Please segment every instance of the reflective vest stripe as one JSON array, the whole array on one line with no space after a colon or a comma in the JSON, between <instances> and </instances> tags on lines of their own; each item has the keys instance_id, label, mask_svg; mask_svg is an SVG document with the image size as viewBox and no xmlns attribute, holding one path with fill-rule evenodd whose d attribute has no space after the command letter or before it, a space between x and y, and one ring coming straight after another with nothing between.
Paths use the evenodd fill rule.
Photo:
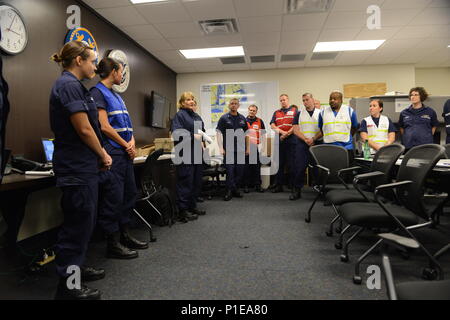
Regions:
<instances>
[{"instance_id":1,"label":"reflective vest stripe","mask_svg":"<svg viewBox=\"0 0 450 320\"><path fill-rule=\"evenodd\" d=\"M346 132L332 132L330 133L324 134L324 136L328 136L336 134L347 135L349 134Z\"/></svg>"},{"instance_id":2,"label":"reflective vest stripe","mask_svg":"<svg viewBox=\"0 0 450 320\"><path fill-rule=\"evenodd\" d=\"M108 115L109 116L121 114L129 114L128 111L125 110L123 111L120 110L118 111L109 112Z\"/></svg>"},{"instance_id":3,"label":"reflective vest stripe","mask_svg":"<svg viewBox=\"0 0 450 320\"><path fill-rule=\"evenodd\" d=\"M351 122L333 121L335 122L329 122L323 124L325 125L340 124L351 124Z\"/></svg>"},{"instance_id":4,"label":"reflective vest stripe","mask_svg":"<svg viewBox=\"0 0 450 320\"><path fill-rule=\"evenodd\" d=\"M133 129L131 128L119 128L117 129L113 129L117 132L125 132L130 131L128 132L133 132Z\"/></svg>"}]
</instances>

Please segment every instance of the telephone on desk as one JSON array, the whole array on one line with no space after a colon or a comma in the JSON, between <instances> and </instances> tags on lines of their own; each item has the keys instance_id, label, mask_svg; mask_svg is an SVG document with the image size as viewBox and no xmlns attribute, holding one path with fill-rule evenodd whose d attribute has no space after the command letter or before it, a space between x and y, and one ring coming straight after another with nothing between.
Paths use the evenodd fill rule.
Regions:
<instances>
[{"instance_id":1,"label":"telephone on desk","mask_svg":"<svg viewBox=\"0 0 450 320\"><path fill-rule=\"evenodd\" d=\"M47 168L45 164L37 162L18 156L13 156L11 160L11 162L12 170L19 173L23 174L27 171L46 171L50 169L48 168Z\"/></svg>"}]
</instances>

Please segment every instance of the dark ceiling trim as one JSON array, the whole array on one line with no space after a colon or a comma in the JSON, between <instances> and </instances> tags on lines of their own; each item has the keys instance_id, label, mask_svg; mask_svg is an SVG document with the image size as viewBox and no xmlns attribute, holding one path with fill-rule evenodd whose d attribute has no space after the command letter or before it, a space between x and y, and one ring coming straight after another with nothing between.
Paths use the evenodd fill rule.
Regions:
<instances>
[{"instance_id":1,"label":"dark ceiling trim","mask_svg":"<svg viewBox=\"0 0 450 320\"><path fill-rule=\"evenodd\" d=\"M98 13L95 9L91 7L82 0L75 0L97 17L118 32L127 39L133 43L139 48L141 49L152 58L156 60L167 68L171 71L177 75L179 74L163 62L156 57L145 48L132 38L123 31L116 26L104 17Z\"/></svg>"}]
</instances>

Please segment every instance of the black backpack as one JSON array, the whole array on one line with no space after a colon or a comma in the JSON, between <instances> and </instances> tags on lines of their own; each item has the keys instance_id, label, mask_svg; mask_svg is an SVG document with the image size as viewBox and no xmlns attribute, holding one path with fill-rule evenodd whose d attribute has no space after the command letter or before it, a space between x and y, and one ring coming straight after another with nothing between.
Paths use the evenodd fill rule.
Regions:
<instances>
[{"instance_id":1,"label":"black backpack","mask_svg":"<svg viewBox=\"0 0 450 320\"><path fill-rule=\"evenodd\" d=\"M154 217L153 222L159 226L171 226L174 224L175 216L175 207L173 202L170 196L169 189L159 186L157 190L149 200L154 207L158 210L160 214L156 213L152 215Z\"/></svg>"}]
</instances>

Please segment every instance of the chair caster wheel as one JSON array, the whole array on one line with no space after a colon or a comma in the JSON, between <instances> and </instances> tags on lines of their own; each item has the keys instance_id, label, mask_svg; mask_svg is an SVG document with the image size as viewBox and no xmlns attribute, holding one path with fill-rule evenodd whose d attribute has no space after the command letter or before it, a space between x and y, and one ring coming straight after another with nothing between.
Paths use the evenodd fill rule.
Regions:
<instances>
[{"instance_id":1,"label":"chair caster wheel","mask_svg":"<svg viewBox=\"0 0 450 320\"><path fill-rule=\"evenodd\" d=\"M343 255L343 253L340 257L340 260L343 262L348 262L349 261L349 257L347 255Z\"/></svg>"},{"instance_id":2,"label":"chair caster wheel","mask_svg":"<svg viewBox=\"0 0 450 320\"><path fill-rule=\"evenodd\" d=\"M362 282L362 278L359 276L354 276L353 279L353 283L356 284L360 285Z\"/></svg>"},{"instance_id":3,"label":"chair caster wheel","mask_svg":"<svg viewBox=\"0 0 450 320\"><path fill-rule=\"evenodd\" d=\"M157 238L152 237L150 240L150 242L156 242L157 240Z\"/></svg>"},{"instance_id":4,"label":"chair caster wheel","mask_svg":"<svg viewBox=\"0 0 450 320\"><path fill-rule=\"evenodd\" d=\"M212 196L208 196L207 199L208 200L212 200Z\"/></svg>"},{"instance_id":5,"label":"chair caster wheel","mask_svg":"<svg viewBox=\"0 0 450 320\"><path fill-rule=\"evenodd\" d=\"M336 243L335 246L335 248L339 250L342 249L343 245L340 243Z\"/></svg>"},{"instance_id":6,"label":"chair caster wheel","mask_svg":"<svg viewBox=\"0 0 450 320\"><path fill-rule=\"evenodd\" d=\"M424 268L422 272L422 277L427 280L436 280L437 276L437 271L435 269L429 268Z\"/></svg>"},{"instance_id":7,"label":"chair caster wheel","mask_svg":"<svg viewBox=\"0 0 450 320\"><path fill-rule=\"evenodd\" d=\"M311 221L311 219L309 218L305 218L305 222L308 223L312 222Z\"/></svg>"},{"instance_id":8,"label":"chair caster wheel","mask_svg":"<svg viewBox=\"0 0 450 320\"><path fill-rule=\"evenodd\" d=\"M327 237L332 237L333 236L333 232L327 231L326 234Z\"/></svg>"}]
</instances>

